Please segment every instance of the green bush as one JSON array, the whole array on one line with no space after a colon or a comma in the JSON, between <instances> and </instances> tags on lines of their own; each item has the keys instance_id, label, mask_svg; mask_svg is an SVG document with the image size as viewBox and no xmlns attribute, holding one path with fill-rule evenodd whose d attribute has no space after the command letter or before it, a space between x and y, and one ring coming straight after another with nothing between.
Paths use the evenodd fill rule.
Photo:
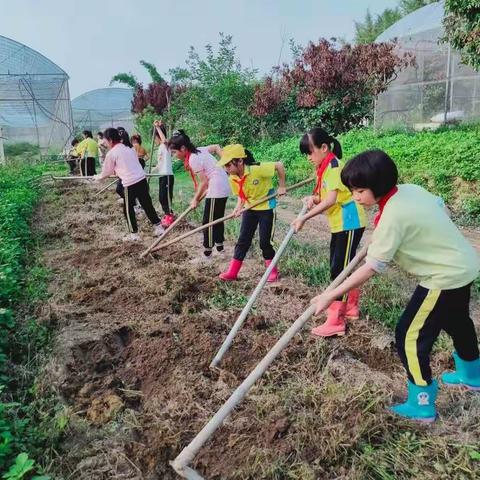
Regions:
<instances>
[{"instance_id":1,"label":"green bush","mask_svg":"<svg viewBox=\"0 0 480 480\"><path fill-rule=\"evenodd\" d=\"M480 178L480 144L478 140L480 133L480 125L468 125L454 128L447 128L432 132L391 132L376 133L371 129L360 129L352 130L339 137L344 151L344 161L368 149L382 149L390 155L399 167L401 182L410 182L419 184L440 195L449 203L459 198L462 203L457 208L464 213L478 216L480 209L478 198L475 194ZM300 134L273 145L263 143L254 146L253 150L259 160L282 160L287 168L289 179L294 181L311 174L312 169L308 161L299 151ZM454 181L463 180L467 191L463 192Z\"/></svg>"}]
</instances>

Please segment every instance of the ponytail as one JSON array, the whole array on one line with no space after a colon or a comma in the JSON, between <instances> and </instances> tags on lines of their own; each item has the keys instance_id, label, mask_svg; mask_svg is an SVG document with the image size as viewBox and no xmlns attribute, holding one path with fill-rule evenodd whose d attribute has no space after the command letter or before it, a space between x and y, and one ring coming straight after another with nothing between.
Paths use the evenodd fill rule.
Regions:
<instances>
[{"instance_id":1,"label":"ponytail","mask_svg":"<svg viewBox=\"0 0 480 480\"><path fill-rule=\"evenodd\" d=\"M336 138L331 136L323 129L318 127L312 129L307 133L302 136L299 147L301 153L307 155L312 153L312 145L319 148L325 143L333 153L338 159L341 159L343 155L341 144L339 142Z\"/></svg>"},{"instance_id":2,"label":"ponytail","mask_svg":"<svg viewBox=\"0 0 480 480\"><path fill-rule=\"evenodd\" d=\"M252 152L247 149L245 149L245 152L247 156L244 158L243 159L243 163L246 165L259 165L259 161L258 163L254 158Z\"/></svg>"},{"instance_id":3,"label":"ponytail","mask_svg":"<svg viewBox=\"0 0 480 480\"><path fill-rule=\"evenodd\" d=\"M172 136L168 142L168 148L175 150L179 150L184 146L188 152L193 153L200 153L196 146L192 143L190 139L184 130L179 129L174 131Z\"/></svg>"}]
</instances>

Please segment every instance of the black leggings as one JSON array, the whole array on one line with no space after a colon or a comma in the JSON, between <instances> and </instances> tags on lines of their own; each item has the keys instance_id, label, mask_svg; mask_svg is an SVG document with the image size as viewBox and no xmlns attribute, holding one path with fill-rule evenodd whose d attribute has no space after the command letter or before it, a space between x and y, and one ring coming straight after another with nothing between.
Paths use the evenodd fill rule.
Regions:
<instances>
[{"instance_id":1,"label":"black leggings","mask_svg":"<svg viewBox=\"0 0 480 480\"><path fill-rule=\"evenodd\" d=\"M455 349L460 358L466 361L476 360L479 356L478 342L474 325L469 313L470 292L471 284L460 288L448 290L430 290L418 285L396 327L396 347L401 360L407 372L409 380L416 385L423 386L430 384L432 380L432 374L430 366L430 355L433 345L442 329L452 338Z\"/></svg>"},{"instance_id":2,"label":"black leggings","mask_svg":"<svg viewBox=\"0 0 480 480\"><path fill-rule=\"evenodd\" d=\"M138 229L134 207L137 198L139 202L149 220L154 225L160 224L160 220L153 206L151 198L149 194L149 187L146 179L144 179L130 186L124 188L124 203L123 207L124 213L128 226L130 232L134 233L138 233Z\"/></svg>"},{"instance_id":3,"label":"black leggings","mask_svg":"<svg viewBox=\"0 0 480 480\"><path fill-rule=\"evenodd\" d=\"M96 175L95 162L96 159L93 157L89 157L85 158L82 158L80 162L81 175L84 176L89 176Z\"/></svg>"},{"instance_id":4,"label":"black leggings","mask_svg":"<svg viewBox=\"0 0 480 480\"><path fill-rule=\"evenodd\" d=\"M334 280L345 268L354 257L360 241L364 232L364 228L333 233L332 233L330 245L330 268L331 280ZM349 294L345 294L343 297L336 299L346 301Z\"/></svg>"},{"instance_id":5,"label":"black leggings","mask_svg":"<svg viewBox=\"0 0 480 480\"><path fill-rule=\"evenodd\" d=\"M159 176L159 201L166 216L173 214L172 205L173 194L174 180L174 175Z\"/></svg>"},{"instance_id":6,"label":"black leggings","mask_svg":"<svg viewBox=\"0 0 480 480\"><path fill-rule=\"evenodd\" d=\"M273 208L268 210L248 210L243 213L241 227L239 237L234 252L234 259L243 261L250 247L256 230L258 225L259 231L260 246L264 259L269 260L273 259L275 255L275 251L271 243L273 238L274 232L275 218L276 214Z\"/></svg>"},{"instance_id":7,"label":"black leggings","mask_svg":"<svg viewBox=\"0 0 480 480\"><path fill-rule=\"evenodd\" d=\"M202 224L204 225L208 223L223 217L225 213L226 204L228 197L222 198L206 198ZM222 222L203 230L203 245L205 250L205 254L208 254L213 248L214 244L222 248L224 240L224 223Z\"/></svg>"}]
</instances>

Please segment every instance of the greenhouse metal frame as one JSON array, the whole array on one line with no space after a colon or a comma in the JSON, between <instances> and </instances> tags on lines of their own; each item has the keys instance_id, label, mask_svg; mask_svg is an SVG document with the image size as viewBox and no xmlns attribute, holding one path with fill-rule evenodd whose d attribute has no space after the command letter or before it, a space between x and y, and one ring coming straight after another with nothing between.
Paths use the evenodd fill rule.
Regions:
<instances>
[{"instance_id":1,"label":"greenhouse metal frame","mask_svg":"<svg viewBox=\"0 0 480 480\"><path fill-rule=\"evenodd\" d=\"M63 149L73 135L73 122L68 81L69 77L66 72L53 62L40 53L25 45L6 37L0 36L0 126L5 144L25 142L38 146L42 155Z\"/></svg>"},{"instance_id":2,"label":"greenhouse metal frame","mask_svg":"<svg viewBox=\"0 0 480 480\"><path fill-rule=\"evenodd\" d=\"M375 108L375 128L383 128L405 126L419 130L426 129L434 129L443 124L473 121L480 118L480 74L471 68L461 63L460 54L441 40L444 34L442 23L444 12L444 1L427 5L401 19L378 37L377 42L397 41L399 54L408 53L415 57L415 66L411 66L400 72L390 85L388 90L377 97Z\"/></svg>"},{"instance_id":3,"label":"greenhouse metal frame","mask_svg":"<svg viewBox=\"0 0 480 480\"><path fill-rule=\"evenodd\" d=\"M130 134L134 127L134 116L131 110L131 105L134 93L132 89L126 88L111 87L93 90L85 93L72 100L72 106L73 118L76 129L81 130L87 129L93 132L98 131L102 131L109 127L123 126Z\"/></svg>"}]
</instances>

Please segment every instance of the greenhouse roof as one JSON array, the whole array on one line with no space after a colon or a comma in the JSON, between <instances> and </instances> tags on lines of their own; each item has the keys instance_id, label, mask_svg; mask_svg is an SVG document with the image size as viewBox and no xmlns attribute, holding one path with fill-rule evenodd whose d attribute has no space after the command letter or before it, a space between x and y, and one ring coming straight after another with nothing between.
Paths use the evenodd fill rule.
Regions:
<instances>
[{"instance_id":1,"label":"greenhouse roof","mask_svg":"<svg viewBox=\"0 0 480 480\"><path fill-rule=\"evenodd\" d=\"M72 100L72 109L77 111L82 110L86 111L90 110L103 112L130 111L131 107L131 102L133 98L134 89L126 88L102 88L87 92L79 96Z\"/></svg>"},{"instance_id":2,"label":"greenhouse roof","mask_svg":"<svg viewBox=\"0 0 480 480\"><path fill-rule=\"evenodd\" d=\"M48 75L62 75L69 77L64 70L40 53L27 46L16 41L0 35L0 75L23 75L27 74Z\"/></svg>"},{"instance_id":3,"label":"greenhouse roof","mask_svg":"<svg viewBox=\"0 0 480 480\"><path fill-rule=\"evenodd\" d=\"M422 32L442 28L442 22L444 14L444 1L440 1L425 6L407 15L398 21L382 33L376 40L378 42L385 42L400 38L408 37Z\"/></svg>"}]
</instances>

